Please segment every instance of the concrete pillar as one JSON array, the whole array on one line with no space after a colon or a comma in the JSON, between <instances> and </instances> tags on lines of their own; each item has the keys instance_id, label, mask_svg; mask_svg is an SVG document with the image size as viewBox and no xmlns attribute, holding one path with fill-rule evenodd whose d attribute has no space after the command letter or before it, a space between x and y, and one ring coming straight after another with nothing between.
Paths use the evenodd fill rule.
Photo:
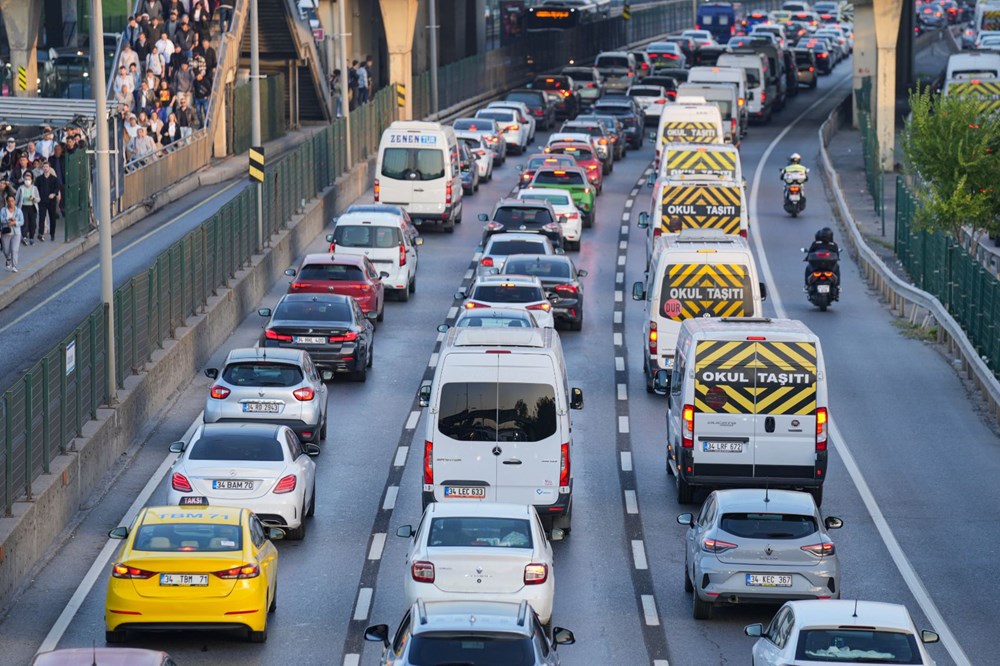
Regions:
<instances>
[{"instance_id":1,"label":"concrete pillar","mask_svg":"<svg viewBox=\"0 0 1000 666\"><path fill-rule=\"evenodd\" d=\"M412 59L414 28L416 24L418 5L417 0L379 0L389 52L389 84L402 84L406 91L406 102L401 116L405 119L412 119L413 79Z\"/></svg>"},{"instance_id":2,"label":"concrete pillar","mask_svg":"<svg viewBox=\"0 0 1000 666\"><path fill-rule=\"evenodd\" d=\"M855 40L853 55L853 90L859 90L863 77L872 77L876 75L877 49L875 33L874 7L870 4L863 4L855 3L855 20L854 24ZM853 127L858 129L858 102L856 94L854 100ZM871 112L871 108L866 110Z\"/></svg>"},{"instance_id":3,"label":"concrete pillar","mask_svg":"<svg viewBox=\"0 0 1000 666\"><path fill-rule=\"evenodd\" d=\"M0 0L0 11L3 15L10 51L12 86L16 96L36 96L38 75L36 49L40 27L43 2L26 2L22 0ZM27 90L21 91L18 81L18 72L20 67L26 67Z\"/></svg>"},{"instance_id":4,"label":"concrete pillar","mask_svg":"<svg viewBox=\"0 0 1000 666\"><path fill-rule=\"evenodd\" d=\"M876 126L880 150L880 160L883 171L891 171L894 166L896 74L896 50L903 0L877 0L874 6L875 26L877 49L877 74L875 90L876 110Z\"/></svg>"}]
</instances>

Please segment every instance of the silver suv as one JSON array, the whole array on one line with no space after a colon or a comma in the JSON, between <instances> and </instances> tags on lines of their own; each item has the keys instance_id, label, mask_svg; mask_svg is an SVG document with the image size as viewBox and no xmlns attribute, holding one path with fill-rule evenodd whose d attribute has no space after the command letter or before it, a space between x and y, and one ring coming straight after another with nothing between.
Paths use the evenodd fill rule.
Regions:
<instances>
[{"instance_id":1,"label":"silver suv","mask_svg":"<svg viewBox=\"0 0 1000 666\"><path fill-rule=\"evenodd\" d=\"M326 371L320 374L307 353L298 349L272 348L239 348L229 352L221 372L216 368L207 368L204 374L215 381L206 400L203 419L207 423L230 422L266 422L290 427L302 441L318 443L327 437L327 388L323 380L332 379L332 372Z\"/></svg>"},{"instance_id":2,"label":"silver suv","mask_svg":"<svg viewBox=\"0 0 1000 666\"><path fill-rule=\"evenodd\" d=\"M426 602L418 600L404 615L391 642L388 624L369 626L365 633L366 640L383 643L384 649L380 664L398 666L434 663L467 664L491 663L500 664L530 664L536 666L553 666L561 663L556 649L559 645L569 645L576 642L572 631L559 627L553 627L551 642L528 602L444 601Z\"/></svg>"}]
</instances>

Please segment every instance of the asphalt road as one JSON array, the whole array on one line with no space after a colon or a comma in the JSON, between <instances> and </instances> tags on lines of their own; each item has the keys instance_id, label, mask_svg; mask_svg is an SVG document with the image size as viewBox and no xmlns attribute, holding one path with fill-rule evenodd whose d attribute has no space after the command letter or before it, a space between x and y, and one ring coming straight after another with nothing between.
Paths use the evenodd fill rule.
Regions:
<instances>
[{"instance_id":1,"label":"asphalt road","mask_svg":"<svg viewBox=\"0 0 1000 666\"><path fill-rule=\"evenodd\" d=\"M993 489L1000 461L997 436L988 428L945 358L901 328L863 284L855 264L845 259L843 299L824 314L809 305L802 291L801 247L833 217L818 176L807 184L808 210L796 220L782 212L778 171L788 153L800 152L808 165L817 165L817 127L850 86L849 64L821 80L818 91L802 93L767 127L752 127L742 149L743 168L751 189L751 235L770 295L765 310L804 320L823 340L835 430L823 514L843 517L846 526L834 534L842 566L844 596L906 603L919 626L954 632L956 643L929 648L938 663L978 663L991 663L1000 612L992 604L992 545L998 541L997 496ZM746 664L752 642L741 633L744 624L769 620L775 607L721 608L709 622L692 620L691 599L682 589L683 529L673 518L689 508L676 505L673 481L664 473L664 399L645 393L641 369L643 305L629 300L631 283L643 276L643 232L634 227L637 214L648 205L649 189L634 191L653 155L649 145L619 162L605 184L595 227L585 232L582 251L570 255L586 270L586 319L582 332L562 334L572 386L583 387L587 408L574 414L574 533L555 545L557 582L554 624L574 630L578 644L559 650L566 664ZM167 649L180 664L378 663L379 646L360 643L360 629L375 622L395 625L401 616L404 540L394 536L396 527L419 520L423 421L413 399L440 339L435 327L454 313L453 291L466 279L481 227L475 218L514 186L518 158L511 158L475 196L466 199L465 220L453 236L427 231L420 253L419 289L408 304L389 302L376 338L374 370L366 384L333 383L330 392L330 438L318 463L317 510L304 542L280 542L279 604L265 645L250 645L236 636L203 634L137 636L134 645ZM209 381L199 376L185 389L71 535L35 573L33 583L0 623L0 651L3 663L25 664L55 626L48 644L64 647L102 644L104 592L110 563L98 558L106 537L149 482L152 505L166 500L165 483L155 481L170 442L180 438L200 413ZM231 347L253 345L263 323L254 314L213 357L217 364ZM76 613L63 612L93 565L92 589L81 588ZM288 285L279 281L261 305L272 305ZM864 480L848 471L852 459ZM325 246L319 237L310 250Z\"/></svg>"}]
</instances>

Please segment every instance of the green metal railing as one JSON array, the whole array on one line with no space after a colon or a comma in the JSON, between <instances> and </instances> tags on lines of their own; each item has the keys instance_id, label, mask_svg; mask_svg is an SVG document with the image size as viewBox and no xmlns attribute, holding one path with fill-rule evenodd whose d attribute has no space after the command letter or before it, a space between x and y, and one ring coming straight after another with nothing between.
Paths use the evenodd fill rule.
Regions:
<instances>
[{"instance_id":1,"label":"green metal railing","mask_svg":"<svg viewBox=\"0 0 1000 666\"><path fill-rule=\"evenodd\" d=\"M90 199L89 195L90 177L90 157L85 150L76 150L71 154L67 154L65 158L64 215L63 227L66 241L71 241L88 233L90 226Z\"/></svg>"},{"instance_id":2,"label":"green metal railing","mask_svg":"<svg viewBox=\"0 0 1000 666\"><path fill-rule=\"evenodd\" d=\"M978 352L997 374L1000 367L1000 335L997 328L1000 317L1000 280L984 267L960 244L953 239L939 232L931 232L918 228L914 222L917 200L901 176L896 179L895 252L915 285L937 297L961 326Z\"/></svg>"},{"instance_id":3,"label":"green metal railing","mask_svg":"<svg viewBox=\"0 0 1000 666\"><path fill-rule=\"evenodd\" d=\"M287 125L285 95L286 79L284 74L271 75L261 80L261 138L265 143L284 136ZM234 88L233 93L233 103L227 106L228 121L233 129L233 140L230 145L232 154L241 154L247 151L251 145L252 128L251 115L248 111L251 107L251 86L248 82Z\"/></svg>"},{"instance_id":4,"label":"green metal railing","mask_svg":"<svg viewBox=\"0 0 1000 666\"><path fill-rule=\"evenodd\" d=\"M151 357L187 320L205 307L208 299L249 263L257 243L255 189L245 188L205 222L159 255L148 269L137 274L114 292L114 340L117 363L116 384L121 387L128 376L140 372ZM11 515L11 506L20 497L32 497L33 482L48 471L52 458L74 448L74 439L82 434L83 424L96 417L98 407L108 402L105 388L107 337L103 304L95 310L72 332L1 394L0 403L0 463L0 493L5 515ZM340 120L268 165L265 170L264 194L264 232L267 238L284 228L303 200L311 200L351 166L346 161L344 120ZM382 131L396 118L395 91L386 87L371 102L351 112L353 158L360 163L375 153Z\"/></svg>"},{"instance_id":5,"label":"green metal railing","mask_svg":"<svg viewBox=\"0 0 1000 666\"><path fill-rule=\"evenodd\" d=\"M861 87L855 90L858 112L858 124L861 136L867 187L874 201L874 210L882 219L884 224L884 181L881 167L880 150L874 116L872 109L872 79L869 75L861 78Z\"/></svg>"}]
</instances>

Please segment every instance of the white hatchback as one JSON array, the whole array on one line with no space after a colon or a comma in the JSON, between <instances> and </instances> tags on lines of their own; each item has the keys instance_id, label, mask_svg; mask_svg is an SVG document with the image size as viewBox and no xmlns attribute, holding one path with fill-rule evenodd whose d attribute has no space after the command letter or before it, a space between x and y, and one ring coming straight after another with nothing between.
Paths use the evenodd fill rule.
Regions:
<instances>
[{"instance_id":1,"label":"white hatchback","mask_svg":"<svg viewBox=\"0 0 1000 666\"><path fill-rule=\"evenodd\" d=\"M335 219L334 233L327 236L331 253L367 256L378 271L388 273L383 282L387 289L394 289L401 301L407 301L416 288L416 275L418 262L417 247L423 243L423 238L412 239L405 231L405 222L399 214L387 212L349 212Z\"/></svg>"},{"instance_id":2,"label":"white hatchback","mask_svg":"<svg viewBox=\"0 0 1000 666\"><path fill-rule=\"evenodd\" d=\"M464 299L463 308L468 309L498 307L524 309L531 312L540 326L544 328L554 328L555 323L551 304L538 277L518 275L484 275L476 278L467 292L463 289L456 292L456 299Z\"/></svg>"},{"instance_id":3,"label":"white hatchback","mask_svg":"<svg viewBox=\"0 0 1000 666\"><path fill-rule=\"evenodd\" d=\"M477 502L461 500L454 503L435 502L428 505L416 530L409 525L402 526L396 532L398 536L413 539L405 561L409 574L405 576L404 589L408 607L419 599L426 601L464 600L517 602L527 599L543 625L549 624L552 617L555 583L552 549L534 507L529 505Z\"/></svg>"},{"instance_id":4,"label":"white hatchback","mask_svg":"<svg viewBox=\"0 0 1000 666\"><path fill-rule=\"evenodd\" d=\"M486 182L492 180L495 157L495 153L481 136L473 132L455 131L456 137L460 142L464 142L472 153L476 161L480 181Z\"/></svg>"}]
</instances>

